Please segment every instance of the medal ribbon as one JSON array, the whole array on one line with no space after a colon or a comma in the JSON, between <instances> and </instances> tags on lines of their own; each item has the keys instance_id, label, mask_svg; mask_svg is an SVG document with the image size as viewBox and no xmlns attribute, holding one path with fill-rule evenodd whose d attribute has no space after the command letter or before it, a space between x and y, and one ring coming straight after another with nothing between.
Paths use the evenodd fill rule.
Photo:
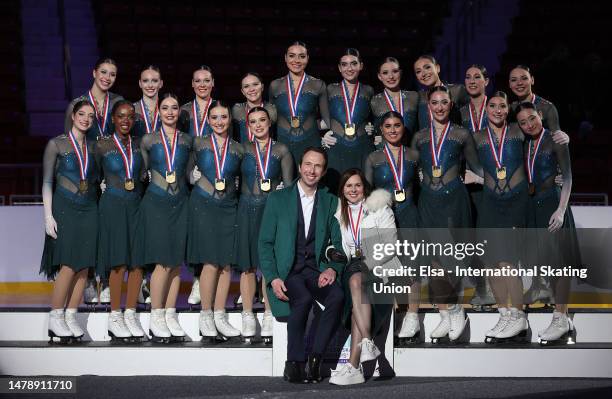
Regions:
<instances>
[{"instance_id":1,"label":"medal ribbon","mask_svg":"<svg viewBox=\"0 0 612 399\"><path fill-rule=\"evenodd\" d=\"M254 144L257 164L262 180L266 180L267 178L269 167L269 161L271 153L272 143L271 138L268 138L265 160L262 162L261 156L261 152L259 148L259 144L256 139L253 144Z\"/></svg>"},{"instance_id":2,"label":"medal ribbon","mask_svg":"<svg viewBox=\"0 0 612 399\"><path fill-rule=\"evenodd\" d=\"M385 99L389 107L392 111L394 111L399 112L403 119L404 113L404 109L403 102L401 94L401 90L400 89L400 94L399 99L400 97L399 106L400 110L398 111L397 110L394 104L393 100L388 94L386 90L383 91L385 98Z\"/></svg>"},{"instance_id":3,"label":"medal ribbon","mask_svg":"<svg viewBox=\"0 0 612 399\"><path fill-rule=\"evenodd\" d=\"M77 142L71 130L68 135L72 146L77 157L81 179L82 180L86 180L89 161L89 157L86 137L84 137L84 154Z\"/></svg>"},{"instance_id":4,"label":"medal ribbon","mask_svg":"<svg viewBox=\"0 0 612 399\"><path fill-rule=\"evenodd\" d=\"M360 88L360 84L358 81L355 88L354 95L352 99L350 99L350 93L347 86L345 81L343 79L342 84L342 92L345 110L346 116L346 124L353 124L353 119L356 103L359 93Z\"/></svg>"},{"instance_id":5,"label":"medal ribbon","mask_svg":"<svg viewBox=\"0 0 612 399\"><path fill-rule=\"evenodd\" d=\"M298 86L297 91L294 98L292 81L289 74L287 75L286 80L287 92L290 111L292 117L297 117L297 109L302 90L305 80L306 76L305 72L302 76Z\"/></svg>"},{"instance_id":6,"label":"medal ribbon","mask_svg":"<svg viewBox=\"0 0 612 399\"><path fill-rule=\"evenodd\" d=\"M533 92L531 98L530 102L535 105L537 97Z\"/></svg>"},{"instance_id":7,"label":"medal ribbon","mask_svg":"<svg viewBox=\"0 0 612 399\"><path fill-rule=\"evenodd\" d=\"M96 121L101 135L104 135L105 130L108 118L109 108L109 103L110 97L107 93L105 97L104 104L103 115L99 115L99 108L94 96L89 89L88 94L90 101L94 106L96 111ZM100 121L103 123L100 125Z\"/></svg>"},{"instance_id":8,"label":"medal ribbon","mask_svg":"<svg viewBox=\"0 0 612 399\"><path fill-rule=\"evenodd\" d=\"M362 202L359 209L358 216L355 223L353 222L352 211L349 207L348 214L350 225L350 231L356 248L360 248L361 238L361 228L360 224L363 214L363 202Z\"/></svg>"},{"instance_id":9,"label":"medal ribbon","mask_svg":"<svg viewBox=\"0 0 612 399\"><path fill-rule=\"evenodd\" d=\"M219 161L219 156L218 147L215 139L213 134L210 135L211 144L213 147L214 160L215 160L216 175L217 179L223 179L223 173L227 154L229 145L228 144L230 139L228 136L225 140L223 148L223 152L221 157L221 161Z\"/></svg>"},{"instance_id":10,"label":"medal ribbon","mask_svg":"<svg viewBox=\"0 0 612 399\"><path fill-rule=\"evenodd\" d=\"M178 137L177 130L175 127L174 136L171 144L171 148L169 144L168 145L166 134L163 126L161 126L160 135L165 155L167 167L167 172L174 172L174 167L176 151L178 142Z\"/></svg>"},{"instance_id":11,"label":"medal ribbon","mask_svg":"<svg viewBox=\"0 0 612 399\"><path fill-rule=\"evenodd\" d=\"M403 149L403 145L400 145L399 158L399 167L397 167L394 161L392 153L387 143L385 143L384 151L388 162L391 168L392 173L394 178L394 182L397 190L402 190L403 188L404 167L403 156L404 151Z\"/></svg>"},{"instance_id":12,"label":"medal ribbon","mask_svg":"<svg viewBox=\"0 0 612 399\"><path fill-rule=\"evenodd\" d=\"M532 159L531 149L531 145L528 146L527 169L528 175L528 179L529 183L533 183L534 174L535 168L535 162L539 149L542 140L546 132L546 131L543 127L540 136L536 143Z\"/></svg>"},{"instance_id":13,"label":"medal ribbon","mask_svg":"<svg viewBox=\"0 0 612 399\"><path fill-rule=\"evenodd\" d=\"M127 151L125 151L116 133L113 136L114 142L118 149L122 157L124 164L126 176L127 179L132 179L133 171L133 160L132 145L132 141L131 136L128 135L128 146Z\"/></svg>"},{"instance_id":14,"label":"medal ribbon","mask_svg":"<svg viewBox=\"0 0 612 399\"><path fill-rule=\"evenodd\" d=\"M248 139L250 142L254 142L254 136L251 131L250 129L250 125L248 119L248 114L251 108L249 107L248 103L249 102L245 103L245 111L246 109L245 117L245 121L247 132ZM255 107L263 107L264 103L263 102L259 105Z\"/></svg>"},{"instance_id":15,"label":"medal ribbon","mask_svg":"<svg viewBox=\"0 0 612 399\"><path fill-rule=\"evenodd\" d=\"M507 125L504 125L499 145L497 151L494 144L494 138L490 128L487 126L488 139L490 148L494 158L497 167L499 170L502 166L503 160L503 151L505 143L505 138L507 133L508 127Z\"/></svg>"},{"instance_id":16,"label":"medal ribbon","mask_svg":"<svg viewBox=\"0 0 612 399\"><path fill-rule=\"evenodd\" d=\"M209 98L205 108L206 108L201 120L198 120L199 112L199 107L196 99L194 99L192 104L193 110L194 127L195 135L199 137L203 135L204 128L207 123L207 117L210 105L212 101L212 98Z\"/></svg>"},{"instance_id":17,"label":"medal ribbon","mask_svg":"<svg viewBox=\"0 0 612 399\"><path fill-rule=\"evenodd\" d=\"M446 139L451 125L449 120L444 128L442 135L437 145L435 145L435 129L433 119L430 123L430 147L432 155L432 159L436 167L439 167L440 163L439 159L443 145Z\"/></svg>"},{"instance_id":18,"label":"medal ribbon","mask_svg":"<svg viewBox=\"0 0 612 399\"><path fill-rule=\"evenodd\" d=\"M140 105L147 133L152 133L157 130L159 119L159 111L158 104L156 104L155 110L152 121L149 120L149 116L148 109L143 99L140 100Z\"/></svg>"},{"instance_id":19,"label":"medal ribbon","mask_svg":"<svg viewBox=\"0 0 612 399\"><path fill-rule=\"evenodd\" d=\"M485 104L487 103L487 96L485 95L479 111L477 115L477 121L474 121L473 116L475 112L475 108L470 100L469 106L469 110L470 122L472 127L472 131L475 133L483 128L482 126L484 119Z\"/></svg>"}]
</instances>

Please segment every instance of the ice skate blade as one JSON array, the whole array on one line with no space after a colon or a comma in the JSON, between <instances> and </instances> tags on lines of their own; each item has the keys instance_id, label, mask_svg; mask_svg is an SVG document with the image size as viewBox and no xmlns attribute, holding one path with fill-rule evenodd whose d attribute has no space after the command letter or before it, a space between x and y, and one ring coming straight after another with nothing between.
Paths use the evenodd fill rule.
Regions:
<instances>
[{"instance_id":1,"label":"ice skate blade","mask_svg":"<svg viewBox=\"0 0 612 399\"><path fill-rule=\"evenodd\" d=\"M246 337L242 336L241 339L242 343L246 345L251 345L259 343L256 338L255 336L250 336Z\"/></svg>"},{"instance_id":2,"label":"ice skate blade","mask_svg":"<svg viewBox=\"0 0 612 399\"><path fill-rule=\"evenodd\" d=\"M221 334L218 334L215 339L217 343L236 343L240 342L240 336L228 337Z\"/></svg>"},{"instance_id":3,"label":"ice skate blade","mask_svg":"<svg viewBox=\"0 0 612 399\"><path fill-rule=\"evenodd\" d=\"M273 343L273 337L262 337L262 338L264 345L272 345Z\"/></svg>"},{"instance_id":4,"label":"ice skate blade","mask_svg":"<svg viewBox=\"0 0 612 399\"><path fill-rule=\"evenodd\" d=\"M505 338L492 337L485 337L485 343L493 345L498 345L521 344L526 344L531 342L531 335L528 330L523 330L518 334L514 336ZM489 341L487 341L487 338L492 339Z\"/></svg>"},{"instance_id":5,"label":"ice skate blade","mask_svg":"<svg viewBox=\"0 0 612 399\"><path fill-rule=\"evenodd\" d=\"M186 337L184 336L176 336L172 335L170 338L170 342L173 343L180 343L185 342Z\"/></svg>"},{"instance_id":6,"label":"ice skate blade","mask_svg":"<svg viewBox=\"0 0 612 399\"><path fill-rule=\"evenodd\" d=\"M540 338L538 340L540 346L558 346L573 345L576 343L575 336L575 330L571 330L566 333L556 340L544 340Z\"/></svg>"},{"instance_id":7,"label":"ice skate blade","mask_svg":"<svg viewBox=\"0 0 612 399\"><path fill-rule=\"evenodd\" d=\"M153 334L151 330L149 330L149 333L151 337L151 342L157 344L169 344L170 342L170 337L158 337Z\"/></svg>"},{"instance_id":8,"label":"ice skate blade","mask_svg":"<svg viewBox=\"0 0 612 399\"><path fill-rule=\"evenodd\" d=\"M417 345L423 342L423 341L420 336L420 334L416 334L415 336L409 337L394 337L394 345L398 347L406 347L410 346Z\"/></svg>"},{"instance_id":9,"label":"ice skate blade","mask_svg":"<svg viewBox=\"0 0 612 399\"><path fill-rule=\"evenodd\" d=\"M202 336L200 332L201 339L200 342L203 345L209 346L207 345L213 346L217 344L216 336Z\"/></svg>"},{"instance_id":10,"label":"ice skate blade","mask_svg":"<svg viewBox=\"0 0 612 399\"><path fill-rule=\"evenodd\" d=\"M489 305L488 304L486 305L471 305L471 309L476 312L482 313L486 313L495 311L497 309L493 308L493 304Z\"/></svg>"},{"instance_id":11,"label":"ice skate blade","mask_svg":"<svg viewBox=\"0 0 612 399\"><path fill-rule=\"evenodd\" d=\"M67 345L72 343L74 337L72 336L57 336L52 330L48 330L49 341L47 342L50 344L56 344Z\"/></svg>"}]
</instances>

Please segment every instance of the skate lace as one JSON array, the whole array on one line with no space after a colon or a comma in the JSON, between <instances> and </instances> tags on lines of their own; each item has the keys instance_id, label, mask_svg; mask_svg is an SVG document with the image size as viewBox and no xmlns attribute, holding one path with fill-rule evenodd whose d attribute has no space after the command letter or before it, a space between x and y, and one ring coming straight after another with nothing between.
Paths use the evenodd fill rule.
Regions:
<instances>
[{"instance_id":1,"label":"skate lace","mask_svg":"<svg viewBox=\"0 0 612 399\"><path fill-rule=\"evenodd\" d=\"M176 330L182 331L182 327L180 325L178 321L178 317L177 313L166 313L166 324L167 324L169 328Z\"/></svg>"},{"instance_id":2,"label":"skate lace","mask_svg":"<svg viewBox=\"0 0 612 399\"><path fill-rule=\"evenodd\" d=\"M142 329L142 328L138 320L135 315L136 314L130 313L125 313L124 316L124 320L126 325L133 328Z\"/></svg>"},{"instance_id":3,"label":"skate lace","mask_svg":"<svg viewBox=\"0 0 612 399\"><path fill-rule=\"evenodd\" d=\"M494 326L493 331L499 331L503 330L510 320L510 316L507 312L506 314L503 314L498 320L497 324Z\"/></svg>"},{"instance_id":4,"label":"skate lace","mask_svg":"<svg viewBox=\"0 0 612 399\"><path fill-rule=\"evenodd\" d=\"M127 326L123 317L120 316L122 315L118 315L111 318L111 322L116 325L117 325L119 329L123 330L127 329Z\"/></svg>"},{"instance_id":5,"label":"skate lace","mask_svg":"<svg viewBox=\"0 0 612 399\"><path fill-rule=\"evenodd\" d=\"M551 326L553 326L559 329L563 329L567 328L567 323L563 317L556 315L554 315L551 324Z\"/></svg>"},{"instance_id":6,"label":"skate lace","mask_svg":"<svg viewBox=\"0 0 612 399\"><path fill-rule=\"evenodd\" d=\"M373 341L369 340L365 341L363 341L358 343L358 345L362 350L366 349L365 350L370 352L374 352L374 345Z\"/></svg>"}]
</instances>

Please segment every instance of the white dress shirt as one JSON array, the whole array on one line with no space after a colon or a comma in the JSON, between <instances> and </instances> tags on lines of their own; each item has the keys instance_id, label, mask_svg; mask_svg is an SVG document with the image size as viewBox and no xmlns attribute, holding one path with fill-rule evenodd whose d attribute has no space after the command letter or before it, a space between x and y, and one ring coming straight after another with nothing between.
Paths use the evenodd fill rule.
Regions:
<instances>
[{"instance_id":1,"label":"white dress shirt","mask_svg":"<svg viewBox=\"0 0 612 399\"><path fill-rule=\"evenodd\" d=\"M300 198L301 202L302 211L304 219L305 237L307 237L310 225L314 204L316 194L316 190L311 196L306 195L304 191L301 186L301 182L299 179L297 184Z\"/></svg>"}]
</instances>

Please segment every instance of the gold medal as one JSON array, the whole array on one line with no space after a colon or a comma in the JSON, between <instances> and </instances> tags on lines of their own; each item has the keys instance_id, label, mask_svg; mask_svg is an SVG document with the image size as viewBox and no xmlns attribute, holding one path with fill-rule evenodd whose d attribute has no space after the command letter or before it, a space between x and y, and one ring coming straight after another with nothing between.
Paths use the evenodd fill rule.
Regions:
<instances>
[{"instance_id":1,"label":"gold medal","mask_svg":"<svg viewBox=\"0 0 612 399\"><path fill-rule=\"evenodd\" d=\"M404 202L406 198L406 197L404 189L400 189L402 190L395 190L395 201L398 202Z\"/></svg>"},{"instance_id":2,"label":"gold medal","mask_svg":"<svg viewBox=\"0 0 612 399\"><path fill-rule=\"evenodd\" d=\"M220 179L216 178L215 181L215 190L218 191L224 191L225 189L225 179Z\"/></svg>"},{"instance_id":3,"label":"gold medal","mask_svg":"<svg viewBox=\"0 0 612 399\"><path fill-rule=\"evenodd\" d=\"M172 184L176 182L176 173L175 171L171 171L171 172L166 171L166 176L165 178L167 183Z\"/></svg>"},{"instance_id":4,"label":"gold medal","mask_svg":"<svg viewBox=\"0 0 612 399\"><path fill-rule=\"evenodd\" d=\"M529 195L533 195L532 196L535 194L535 185L533 183L529 183L528 188Z\"/></svg>"},{"instance_id":5,"label":"gold medal","mask_svg":"<svg viewBox=\"0 0 612 399\"><path fill-rule=\"evenodd\" d=\"M357 258L361 258L363 255L362 251L360 247L356 247L355 250L355 257Z\"/></svg>"},{"instance_id":6,"label":"gold medal","mask_svg":"<svg viewBox=\"0 0 612 399\"><path fill-rule=\"evenodd\" d=\"M260 185L261 191L266 192L270 191L271 189L271 183L270 179L261 179L260 181Z\"/></svg>"},{"instance_id":7,"label":"gold medal","mask_svg":"<svg viewBox=\"0 0 612 399\"><path fill-rule=\"evenodd\" d=\"M88 189L88 181L84 179L81 179L79 183L79 191L82 192L86 192Z\"/></svg>"},{"instance_id":8,"label":"gold medal","mask_svg":"<svg viewBox=\"0 0 612 399\"><path fill-rule=\"evenodd\" d=\"M436 178L440 178L442 175L442 171L440 166L437 166L433 165L432 168L432 176Z\"/></svg>"},{"instance_id":9,"label":"gold medal","mask_svg":"<svg viewBox=\"0 0 612 399\"><path fill-rule=\"evenodd\" d=\"M344 127L345 131L345 135L349 137L354 136L356 132L355 125L354 123L349 123L351 124L345 124Z\"/></svg>"},{"instance_id":10,"label":"gold medal","mask_svg":"<svg viewBox=\"0 0 612 399\"><path fill-rule=\"evenodd\" d=\"M126 179L124 184L125 188L127 191L131 191L134 190L135 186L134 180L132 179Z\"/></svg>"},{"instance_id":11,"label":"gold medal","mask_svg":"<svg viewBox=\"0 0 612 399\"><path fill-rule=\"evenodd\" d=\"M291 124L292 128L299 128L300 126L300 122L299 117L291 117Z\"/></svg>"},{"instance_id":12,"label":"gold medal","mask_svg":"<svg viewBox=\"0 0 612 399\"><path fill-rule=\"evenodd\" d=\"M498 180L502 180L506 179L507 174L506 173L506 167L501 166L503 167L499 168L497 168L497 178Z\"/></svg>"}]
</instances>

